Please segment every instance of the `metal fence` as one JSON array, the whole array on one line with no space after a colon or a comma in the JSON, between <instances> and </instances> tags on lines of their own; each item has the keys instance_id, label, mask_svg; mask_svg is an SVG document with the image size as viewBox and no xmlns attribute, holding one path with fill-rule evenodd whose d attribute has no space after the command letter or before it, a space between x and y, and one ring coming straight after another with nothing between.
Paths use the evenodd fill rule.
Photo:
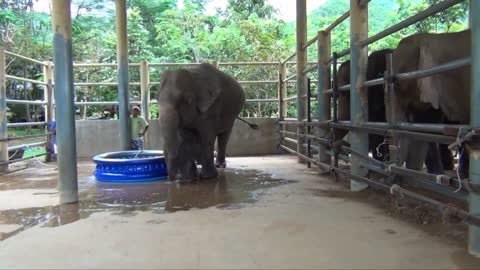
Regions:
<instances>
[{"instance_id":1,"label":"metal fence","mask_svg":"<svg viewBox=\"0 0 480 270\"><path fill-rule=\"evenodd\" d=\"M46 150L47 161L51 159L53 147L52 140L53 131L48 129L54 118L55 109L54 92L54 83L53 79L54 69L53 63L49 61L41 61L7 51L0 47L0 62L5 66L5 56L15 58L14 61L23 61L29 65L39 65L43 70L43 81L5 74L5 68L2 68L3 73L0 73L0 79L3 89L1 93L0 98L5 98L6 104L17 104L43 106L45 113L45 121L41 122L33 122L7 123L6 115L0 121L0 126L6 125L4 131L0 135L0 143L3 147L7 147L10 152L23 148L45 146ZM252 103L256 104L267 103L275 103L280 116L284 112L282 104L284 105L292 98L286 98L280 97L284 90L286 91L287 84L296 84L292 79L288 81L283 79L287 65L293 65L297 63L293 62L225 62L221 63L217 62L212 62L220 69L235 67L243 68L248 67L270 68L277 70L278 76L265 80L240 80L239 82L242 86L255 85L267 85L277 87L277 95L272 97L259 99L247 99L246 103ZM149 109L151 104L156 104L158 101L150 99L150 88L160 85L160 81L151 81L151 68L162 68L166 69L175 68L187 68L192 66L199 65L199 63L150 63L143 61L139 63L129 63L129 67L138 69L140 81L129 82L129 86L133 86L140 87L140 100L130 100L130 105L140 105L142 111L142 115L148 120L151 118ZM7 98L6 85L7 80L14 81L27 82L42 86L44 90L43 100L27 100L11 99ZM16 137L8 137L8 128L20 128L23 127L44 127L46 132L38 135L31 135ZM82 69L100 68L105 69L116 69L118 64L106 63L74 63L74 70L78 71ZM97 82L78 80L74 82L74 87L81 87L118 86L118 81ZM83 107L85 111L88 106L107 106L118 105L119 101L75 101L74 105ZM46 138L44 142L29 144L24 144L8 147L8 141L19 141L32 138ZM7 157L3 157L0 161L0 165L5 164L9 164L24 159L18 159L12 160ZM311 66L317 62L310 62ZM3 112L6 113L6 106Z\"/></svg>"},{"instance_id":2,"label":"metal fence","mask_svg":"<svg viewBox=\"0 0 480 270\"><path fill-rule=\"evenodd\" d=\"M297 79L297 96L285 98L280 94L280 103L296 99L297 103L297 119L288 119L281 113L282 150L298 156L300 162L307 162L308 166L315 164L326 173L340 174L348 177L351 182L351 189L357 191L369 186L397 195L417 201L443 213L455 215L470 226L469 252L480 257L480 182L478 171L480 167L477 151L480 114L472 112L471 125L424 124L388 121L384 122L368 122L365 108L368 104L367 92L369 86L384 85L386 100L393 100L395 96L393 79L398 81L421 78L449 71L470 65L478 78L480 68L479 51L480 41L479 13L472 14L472 33L478 33L472 37L474 54L477 53L476 63L470 58L460 59L431 68L400 74L392 74L392 54L387 54L387 67L384 78L367 81L358 71L358 66L366 67L368 50L368 45L464 1L460 0L447 0L434 5L423 11L368 38L368 1L351 0L350 10L337 19L334 23L318 33L314 38L297 43L297 52L288 57L284 62L297 58L304 57L307 48L316 43L318 50L318 63L312 67L299 66L296 74L286 77L283 81ZM405 168L391 160L383 162L368 156L368 134L378 134L386 137L393 143L399 135L426 141L453 145L466 142L470 147L470 179L460 179L446 175L437 175ZM469 202L469 211L464 210L410 191L396 181L394 176L400 176L417 186L451 197ZM337 53L331 52L331 31L350 16L350 31L356 38L351 38L350 48ZM337 69L337 60L350 54L355 55L351 60L350 81L353 85L338 86ZM337 116L337 98L341 92L350 92L350 121L338 121ZM327 134L336 130L350 130L350 147L339 141L333 141ZM311 93L308 75L314 71L318 72L317 93ZM310 102L315 95L318 103L316 120L312 120L310 109ZM389 180L385 183L369 179L366 174L370 171L384 176ZM478 102L480 86L477 80L472 86L472 98ZM350 163L351 169L346 171L339 166L339 160ZM299 36L298 31L305 31L306 27L297 21L297 40ZM459 140L458 136L461 130L469 130L468 135ZM392 119L391 110L387 109L387 119ZM301 6L303 1L297 1L297 10ZM289 130L288 126L296 127L296 131ZM479 106L472 103L472 110ZM295 145L297 149L292 149L289 145ZM297 14L297 20L302 17ZM391 152L397 151L392 147Z\"/></svg>"}]
</instances>

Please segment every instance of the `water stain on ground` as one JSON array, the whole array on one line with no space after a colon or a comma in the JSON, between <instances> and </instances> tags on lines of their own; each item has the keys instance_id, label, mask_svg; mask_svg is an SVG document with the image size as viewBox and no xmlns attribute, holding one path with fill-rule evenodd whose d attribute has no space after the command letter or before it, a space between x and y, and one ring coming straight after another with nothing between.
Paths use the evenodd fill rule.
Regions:
<instances>
[{"instance_id":1,"label":"water stain on ground","mask_svg":"<svg viewBox=\"0 0 480 270\"><path fill-rule=\"evenodd\" d=\"M127 184L98 182L92 176L79 181L80 199L79 203L64 205L37 208L19 209L0 211L0 224L21 224L20 228L12 232L6 233L0 232L0 241L13 236L26 229L39 225L46 227L54 227L68 224L89 217L92 213L110 211L115 215L130 217L136 215L136 211L151 211L155 213L164 213L188 210L194 208L202 209L215 206L219 208L237 208L255 202L261 194L270 188L289 183L292 181L273 178L269 175L253 170L237 170L225 169L217 179L205 180L185 183L162 181L143 183L131 183ZM17 183L9 188L30 188L47 187L40 184L43 180L26 181L22 180L16 180L23 183ZM48 182L48 187L56 187L52 183ZM151 221L152 224L161 224L162 222ZM30 181L30 186L26 183Z\"/></svg>"}]
</instances>

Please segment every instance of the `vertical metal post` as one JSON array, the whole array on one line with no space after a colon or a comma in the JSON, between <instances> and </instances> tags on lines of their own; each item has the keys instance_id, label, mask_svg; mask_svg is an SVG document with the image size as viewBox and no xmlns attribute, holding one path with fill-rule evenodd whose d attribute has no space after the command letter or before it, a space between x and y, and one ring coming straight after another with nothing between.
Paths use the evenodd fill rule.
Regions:
<instances>
[{"instance_id":1,"label":"vertical metal post","mask_svg":"<svg viewBox=\"0 0 480 270\"><path fill-rule=\"evenodd\" d=\"M393 53L388 53L386 56L386 72L384 76L384 90L386 114L386 118L389 126L393 126L397 118L395 114L398 110L397 107L398 105L395 92L393 78L394 74L393 73ZM398 160L398 149L396 148L397 142L395 137L391 136L389 139L389 160L394 161Z\"/></svg>"},{"instance_id":2,"label":"vertical metal post","mask_svg":"<svg viewBox=\"0 0 480 270\"><path fill-rule=\"evenodd\" d=\"M285 97L286 99L286 84L285 80L286 76L286 64L279 63L278 68L278 111L279 119L282 120L286 117L286 110L287 112Z\"/></svg>"},{"instance_id":3,"label":"vertical metal post","mask_svg":"<svg viewBox=\"0 0 480 270\"><path fill-rule=\"evenodd\" d=\"M297 121L303 121L305 117L306 109L306 93L307 87L306 83L305 74L303 74L303 70L305 69L307 61L307 56L306 51L303 47L305 46L307 39L306 33L307 27L306 0L297 0L296 5L296 45L297 67ZM305 150L303 146L305 139L297 135L297 152L305 155ZM297 134L305 134L305 128L299 124L297 127ZM304 163L304 160L298 156L298 160L300 163Z\"/></svg>"},{"instance_id":4,"label":"vertical metal post","mask_svg":"<svg viewBox=\"0 0 480 270\"><path fill-rule=\"evenodd\" d=\"M480 14L477 12L471 14L472 51L471 80L472 78L471 99L471 126L476 129L480 129L480 106L477 104L480 99ZM469 160L470 160L469 169L469 179L475 184L480 185L480 140L477 138L471 145ZM469 253L480 258L480 227L469 225ZM480 216L480 194L473 192L469 192L469 209L471 215ZM480 1L471 1L471 10L480 10Z\"/></svg>"},{"instance_id":5,"label":"vertical metal post","mask_svg":"<svg viewBox=\"0 0 480 270\"><path fill-rule=\"evenodd\" d=\"M142 115L146 120L150 120L149 111L150 98L149 85L150 81L149 80L149 72L148 63L145 61L141 61L140 66L140 72L141 94L141 101Z\"/></svg>"},{"instance_id":6,"label":"vertical metal post","mask_svg":"<svg viewBox=\"0 0 480 270\"><path fill-rule=\"evenodd\" d=\"M121 146L122 150L129 150L131 137L129 115L129 99L128 80L129 82L128 73L128 51L127 28L126 0L116 0L116 24L117 46L117 51L118 93L118 100L119 104L118 108Z\"/></svg>"},{"instance_id":7,"label":"vertical metal post","mask_svg":"<svg viewBox=\"0 0 480 270\"><path fill-rule=\"evenodd\" d=\"M70 8L71 4L71 0L56 0L52 2L52 18L54 37L54 54L55 76L56 123L58 150L58 159L59 181L58 185L60 196L60 204L78 202L77 167L75 121L74 98L72 44L71 12Z\"/></svg>"},{"instance_id":8,"label":"vertical metal post","mask_svg":"<svg viewBox=\"0 0 480 270\"><path fill-rule=\"evenodd\" d=\"M309 77L307 79L307 121L310 122L312 121L311 116L311 81ZM307 139L307 155L310 159L311 157L311 141L308 137ZM311 130L311 126L308 126L307 129L307 134L310 135ZM307 163L308 168L311 168L311 163L309 160Z\"/></svg>"},{"instance_id":9,"label":"vertical metal post","mask_svg":"<svg viewBox=\"0 0 480 270\"><path fill-rule=\"evenodd\" d=\"M338 58L337 53L333 53L333 59L332 63L333 69L332 92L333 108L333 121L336 122L338 121L338 98L339 94L338 89L338 73L337 64ZM338 169L339 163L339 154L335 147L332 150L334 154L333 159L333 166ZM336 139L336 128L333 128L333 138Z\"/></svg>"},{"instance_id":10,"label":"vertical metal post","mask_svg":"<svg viewBox=\"0 0 480 270\"><path fill-rule=\"evenodd\" d=\"M350 75L350 111L352 124L359 125L368 120L368 101L366 89L363 85L366 78L367 61L368 47L362 47L360 43L368 37L368 4L362 6L358 0L350 0L350 46L351 50ZM351 131L351 143L352 149L366 155L368 154L368 134L360 130L356 129ZM351 156L351 173L359 176L366 176L367 172L366 168L361 167L361 160L355 156ZM351 180L351 191L359 191L364 189L369 185Z\"/></svg>"},{"instance_id":11,"label":"vertical metal post","mask_svg":"<svg viewBox=\"0 0 480 270\"><path fill-rule=\"evenodd\" d=\"M45 115L45 120L47 124L46 130L49 134L51 132L50 125L52 121L53 117L53 101L52 97L53 87L53 77L52 75L53 71L53 67L52 62L49 61L44 63L43 70L44 80L45 84L44 93L44 102L46 102L44 107ZM47 135L46 152L47 153L46 157L46 161L50 163L53 150L53 146L52 135Z\"/></svg>"},{"instance_id":12,"label":"vertical metal post","mask_svg":"<svg viewBox=\"0 0 480 270\"><path fill-rule=\"evenodd\" d=\"M331 37L330 32L323 31L319 31L318 34L317 44L318 52L318 81L317 92L318 110L317 108L318 116L318 121L322 122L326 121L330 119L331 111L331 100L330 95L326 95L324 91L330 88L330 64L328 63L331 53ZM330 163L331 158L326 153L327 148L322 144L318 144L319 150L319 161L325 163ZM328 128L319 128L319 137L326 137L328 133Z\"/></svg>"},{"instance_id":13,"label":"vertical metal post","mask_svg":"<svg viewBox=\"0 0 480 270\"><path fill-rule=\"evenodd\" d=\"M472 26L472 4L473 0L468 0L468 28L471 28Z\"/></svg>"},{"instance_id":14,"label":"vertical metal post","mask_svg":"<svg viewBox=\"0 0 480 270\"><path fill-rule=\"evenodd\" d=\"M3 139L0 142L0 162L5 165L0 165L0 172L8 172L8 164L2 162L8 161L8 142L5 140L8 138L7 121L8 121L7 116L7 105L6 101L7 97L6 92L6 68L4 47L0 45L0 139Z\"/></svg>"}]
</instances>

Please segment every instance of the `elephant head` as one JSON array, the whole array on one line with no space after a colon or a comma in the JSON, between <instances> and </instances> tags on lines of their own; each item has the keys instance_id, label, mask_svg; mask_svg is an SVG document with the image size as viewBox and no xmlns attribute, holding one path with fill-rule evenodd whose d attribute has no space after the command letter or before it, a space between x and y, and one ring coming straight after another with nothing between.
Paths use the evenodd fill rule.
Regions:
<instances>
[{"instance_id":1,"label":"elephant head","mask_svg":"<svg viewBox=\"0 0 480 270\"><path fill-rule=\"evenodd\" d=\"M470 104L470 67L465 67L455 70L419 79L396 81L394 89L395 95L395 103L389 104L394 107L393 122L402 122L445 123L445 119L463 124L469 124ZM471 51L470 30L460 32L436 34L417 34L403 39L395 50L393 57L393 70L395 74L430 68L469 56ZM406 163L407 168L418 170L422 168L429 146L429 142L416 140L408 137L399 137L399 164Z\"/></svg>"}]
</instances>

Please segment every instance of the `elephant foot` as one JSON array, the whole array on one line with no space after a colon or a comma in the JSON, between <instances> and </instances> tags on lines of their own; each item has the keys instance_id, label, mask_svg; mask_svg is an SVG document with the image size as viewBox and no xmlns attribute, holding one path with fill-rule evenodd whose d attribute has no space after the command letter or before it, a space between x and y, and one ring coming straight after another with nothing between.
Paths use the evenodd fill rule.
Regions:
<instances>
[{"instance_id":1,"label":"elephant foot","mask_svg":"<svg viewBox=\"0 0 480 270\"><path fill-rule=\"evenodd\" d=\"M217 160L215 164L216 168L226 168L226 161L221 161Z\"/></svg>"},{"instance_id":2,"label":"elephant foot","mask_svg":"<svg viewBox=\"0 0 480 270\"><path fill-rule=\"evenodd\" d=\"M200 174L200 179L209 179L216 178L218 177L218 173L216 169L217 168L214 168L210 170L202 170Z\"/></svg>"}]
</instances>

